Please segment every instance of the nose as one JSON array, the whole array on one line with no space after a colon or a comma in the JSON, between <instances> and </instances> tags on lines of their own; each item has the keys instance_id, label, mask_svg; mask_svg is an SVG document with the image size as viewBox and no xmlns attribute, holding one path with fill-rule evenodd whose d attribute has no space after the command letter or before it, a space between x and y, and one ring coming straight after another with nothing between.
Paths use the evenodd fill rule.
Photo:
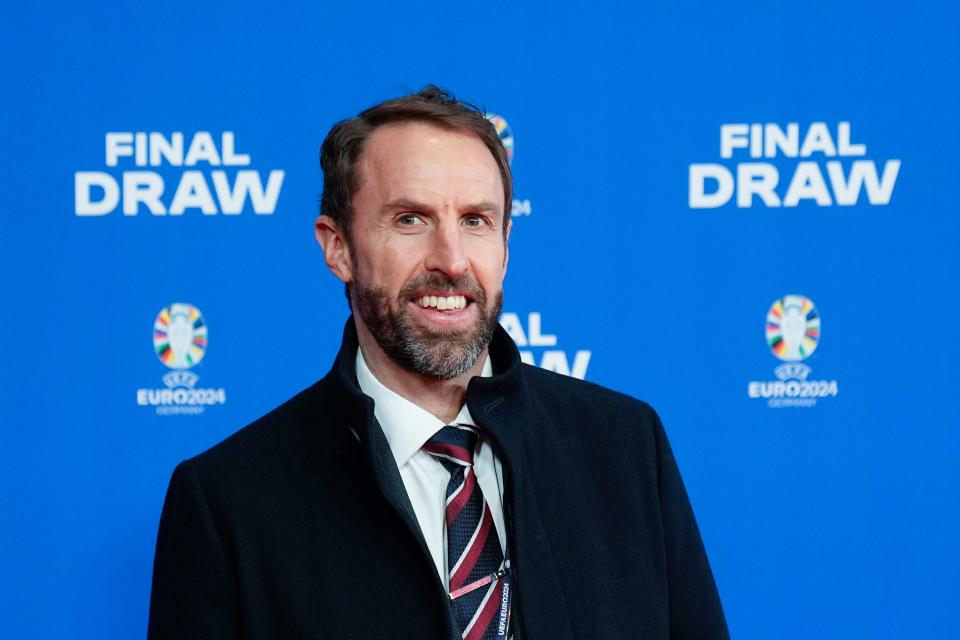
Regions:
<instances>
[{"instance_id":1,"label":"nose","mask_svg":"<svg viewBox=\"0 0 960 640\"><path fill-rule=\"evenodd\" d=\"M468 271L469 265L458 224L445 221L436 226L432 234L431 242L425 263L425 267L429 270L442 272L452 279L456 279Z\"/></svg>"}]
</instances>

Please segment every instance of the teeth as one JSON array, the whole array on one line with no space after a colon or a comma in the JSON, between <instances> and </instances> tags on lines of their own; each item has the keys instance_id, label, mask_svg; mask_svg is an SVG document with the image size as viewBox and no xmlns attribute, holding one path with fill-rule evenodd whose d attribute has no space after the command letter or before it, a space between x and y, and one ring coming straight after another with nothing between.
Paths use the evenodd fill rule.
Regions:
<instances>
[{"instance_id":1,"label":"teeth","mask_svg":"<svg viewBox=\"0 0 960 640\"><path fill-rule=\"evenodd\" d=\"M415 301L417 305L423 308L436 308L439 310L456 310L465 308L467 303L465 296L423 296Z\"/></svg>"}]
</instances>

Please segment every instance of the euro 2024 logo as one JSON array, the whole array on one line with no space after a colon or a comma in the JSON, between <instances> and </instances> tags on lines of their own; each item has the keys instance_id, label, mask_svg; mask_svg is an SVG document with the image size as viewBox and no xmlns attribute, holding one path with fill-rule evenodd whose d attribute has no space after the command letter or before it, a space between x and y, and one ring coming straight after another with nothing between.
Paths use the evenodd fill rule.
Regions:
<instances>
[{"instance_id":1,"label":"euro 2024 logo","mask_svg":"<svg viewBox=\"0 0 960 640\"><path fill-rule=\"evenodd\" d=\"M514 157L515 146L514 135L510 125L504 117L495 113L485 113L486 117L492 124L507 154L508 163L512 165ZM512 206L511 216L515 218L532 215L532 205L530 199L513 199Z\"/></svg>"},{"instance_id":2,"label":"euro 2024 logo","mask_svg":"<svg viewBox=\"0 0 960 640\"><path fill-rule=\"evenodd\" d=\"M752 381L748 383L748 397L766 399L769 407L777 408L788 407L813 407L819 398L834 397L839 393L837 380L809 380L812 368L801 362L810 357L818 347L821 335L821 318L812 300L802 295L791 294L773 302L768 312L766 322L766 339L772 354L784 362L774 370L777 381Z\"/></svg>"},{"instance_id":3,"label":"euro 2024 logo","mask_svg":"<svg viewBox=\"0 0 960 640\"><path fill-rule=\"evenodd\" d=\"M175 303L162 309L156 317L153 329L153 344L155 353L160 361L171 369L162 379L166 387L158 389L137 389L137 404L143 406L154 406L158 415L187 414L202 414L207 406L226 403L226 393L224 388L198 388L199 376L190 370L203 359L207 349L208 329L199 308L187 303Z\"/></svg>"}]
</instances>

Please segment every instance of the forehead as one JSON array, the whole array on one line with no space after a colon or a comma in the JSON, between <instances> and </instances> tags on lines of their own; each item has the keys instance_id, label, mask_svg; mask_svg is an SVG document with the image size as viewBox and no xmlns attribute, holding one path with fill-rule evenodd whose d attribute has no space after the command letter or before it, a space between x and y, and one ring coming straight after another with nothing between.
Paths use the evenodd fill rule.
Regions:
<instances>
[{"instance_id":1,"label":"forehead","mask_svg":"<svg viewBox=\"0 0 960 640\"><path fill-rule=\"evenodd\" d=\"M401 197L454 199L466 201L478 198L502 202L504 197L503 185L498 166L492 154L478 137L470 133L445 129L423 122L411 122L385 125L377 128L370 136L358 161L360 184L359 194L386 199Z\"/></svg>"}]
</instances>

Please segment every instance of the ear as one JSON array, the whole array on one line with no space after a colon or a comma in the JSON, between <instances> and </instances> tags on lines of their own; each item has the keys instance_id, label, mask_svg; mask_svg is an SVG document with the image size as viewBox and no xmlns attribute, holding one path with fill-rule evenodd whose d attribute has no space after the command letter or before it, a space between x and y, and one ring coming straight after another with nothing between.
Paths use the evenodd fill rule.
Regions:
<instances>
[{"instance_id":1,"label":"ear","mask_svg":"<svg viewBox=\"0 0 960 640\"><path fill-rule=\"evenodd\" d=\"M315 223L315 233L317 241L323 249L326 264L332 273L343 282L348 283L353 280L353 267L348 243L344 233L332 218L322 214L317 219Z\"/></svg>"},{"instance_id":2,"label":"ear","mask_svg":"<svg viewBox=\"0 0 960 640\"><path fill-rule=\"evenodd\" d=\"M509 241L512 228L512 218L507 221L506 233L504 239L504 253L503 270L501 280L502 282L505 278L509 259Z\"/></svg>"}]
</instances>

